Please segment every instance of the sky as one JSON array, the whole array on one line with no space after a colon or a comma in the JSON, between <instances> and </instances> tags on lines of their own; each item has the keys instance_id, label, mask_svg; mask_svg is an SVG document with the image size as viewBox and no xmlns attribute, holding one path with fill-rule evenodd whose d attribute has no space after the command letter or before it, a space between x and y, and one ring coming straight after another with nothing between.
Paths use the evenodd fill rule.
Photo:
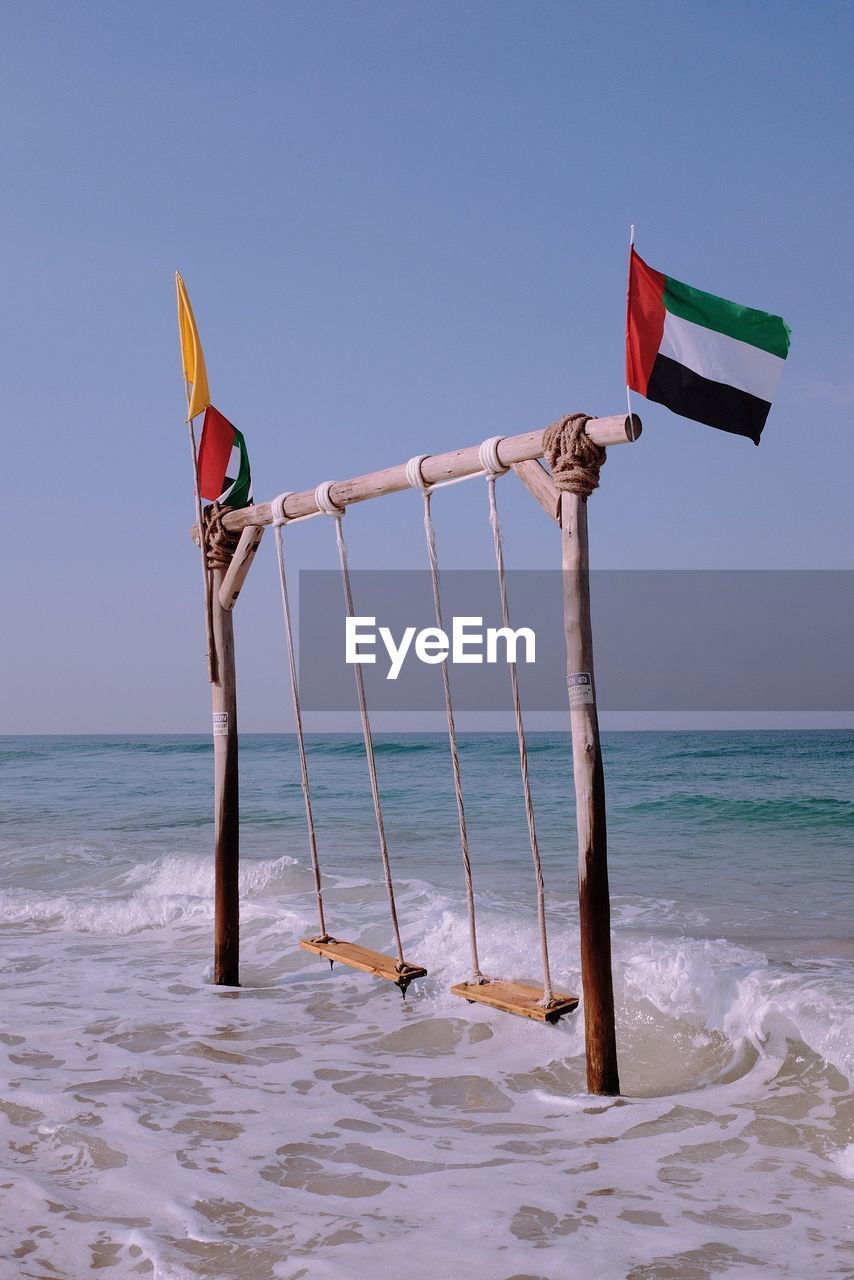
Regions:
<instances>
[{"instance_id":1,"label":"sky","mask_svg":"<svg viewBox=\"0 0 854 1280\"><path fill-rule=\"evenodd\" d=\"M259 498L544 425L569 412L616 413L624 408L623 338L628 224L637 224L637 250L655 267L701 288L786 317L793 345L760 448L637 400L645 431L637 445L613 450L590 505L591 561L599 569L852 569L852 488L854 469L851 254L852 6L841 3L583 3L523 0L314 0L124 4L40 2L0 7L2 413L6 479L0 732L203 732L209 724L199 563L188 533L194 511L175 318L174 270L182 270L197 315L214 403L246 433ZM290 727L272 534L267 533L235 613L242 729L268 731ZM346 521L353 565L370 568L424 566L418 497L407 494L354 508ZM441 553L450 568L488 567L492 555L482 489L464 484L436 501ZM512 477L500 484L508 563L517 568L559 565L556 531ZM288 532L291 568L335 565L332 523L318 520Z\"/></svg>"}]
</instances>

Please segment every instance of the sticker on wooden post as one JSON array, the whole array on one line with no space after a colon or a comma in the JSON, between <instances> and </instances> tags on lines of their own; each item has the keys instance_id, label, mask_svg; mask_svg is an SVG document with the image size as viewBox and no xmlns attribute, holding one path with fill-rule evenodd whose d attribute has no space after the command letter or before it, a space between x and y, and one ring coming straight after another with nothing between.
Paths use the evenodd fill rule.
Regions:
<instances>
[{"instance_id":1,"label":"sticker on wooden post","mask_svg":"<svg viewBox=\"0 0 854 1280\"><path fill-rule=\"evenodd\" d=\"M568 675L567 679L569 700L570 706L594 703L594 697L591 673L582 672Z\"/></svg>"},{"instance_id":2,"label":"sticker on wooden post","mask_svg":"<svg viewBox=\"0 0 854 1280\"><path fill-rule=\"evenodd\" d=\"M229 717L227 712L213 712L213 736L228 736L228 721Z\"/></svg>"}]
</instances>

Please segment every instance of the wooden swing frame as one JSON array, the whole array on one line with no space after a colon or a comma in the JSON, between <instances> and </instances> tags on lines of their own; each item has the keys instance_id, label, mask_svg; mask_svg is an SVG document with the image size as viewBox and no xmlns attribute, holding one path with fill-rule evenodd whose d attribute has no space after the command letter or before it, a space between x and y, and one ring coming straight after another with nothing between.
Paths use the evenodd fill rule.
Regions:
<instances>
[{"instance_id":1,"label":"wooden swing frame","mask_svg":"<svg viewBox=\"0 0 854 1280\"><path fill-rule=\"evenodd\" d=\"M239 799L236 679L232 612L266 526L275 522L271 502L223 513L222 524L227 531L241 534L228 570L211 569L211 634L216 662L211 686L214 730L215 849L214 984L239 986ZM592 1094L619 1094L612 977L604 779L596 702L569 699L579 854L579 912L588 1088ZM586 498L558 490L548 470L542 465L544 428L499 440L496 456L502 465L512 469L561 531L564 617L568 675L594 672L589 586L589 558ZM451 990L463 998L549 1023L578 1006L578 997L561 991L547 1009L540 1004L542 990L518 982L459 983ZM427 972L416 965L400 969L390 956L338 940L304 939L301 947L394 983L404 990L409 981ZM411 488L403 463L330 485L330 501L340 508ZM420 472L429 486L480 472L480 447L476 445L423 459ZM635 414L590 418L584 430L593 443L605 447L634 442L641 434L641 422ZM288 521L319 513L314 488L289 494L282 508ZM198 524L192 534L200 542Z\"/></svg>"}]
</instances>

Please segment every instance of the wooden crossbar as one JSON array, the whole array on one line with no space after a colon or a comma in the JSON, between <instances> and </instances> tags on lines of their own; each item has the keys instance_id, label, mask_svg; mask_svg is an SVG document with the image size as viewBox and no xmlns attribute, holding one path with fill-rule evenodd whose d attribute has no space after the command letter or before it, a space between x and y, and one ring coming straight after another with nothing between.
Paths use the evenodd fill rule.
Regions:
<instances>
[{"instance_id":1,"label":"wooden crossbar","mask_svg":"<svg viewBox=\"0 0 854 1280\"><path fill-rule=\"evenodd\" d=\"M339 507L410 489L405 462L391 467L332 484L329 499ZM458 450L426 457L420 470L426 482L432 484L476 474L481 470L478 444ZM589 420L584 430L594 443L607 447L637 441L643 428L638 415L618 414ZM544 428L518 435L502 438L497 449L499 461L509 467L516 463L537 459L543 456ZM249 526L270 524L274 521L270 502L266 502L224 514L223 526L230 531L238 532ZM314 488L290 494L284 505L284 513L290 520L318 513Z\"/></svg>"}]
</instances>

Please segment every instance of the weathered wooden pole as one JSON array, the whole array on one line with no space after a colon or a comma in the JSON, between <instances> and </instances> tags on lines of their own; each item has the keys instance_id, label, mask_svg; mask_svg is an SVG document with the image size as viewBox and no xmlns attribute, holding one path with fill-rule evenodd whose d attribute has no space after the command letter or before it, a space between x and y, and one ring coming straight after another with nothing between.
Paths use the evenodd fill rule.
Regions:
<instances>
[{"instance_id":1,"label":"weathered wooden pole","mask_svg":"<svg viewBox=\"0 0 854 1280\"><path fill-rule=\"evenodd\" d=\"M216 661L216 681L211 684L215 783L215 904L213 982L218 985L239 986L239 802L236 679L232 611L223 608L219 598L224 572L215 568L213 575L211 602L212 629Z\"/></svg>"},{"instance_id":2,"label":"weathered wooden pole","mask_svg":"<svg viewBox=\"0 0 854 1280\"><path fill-rule=\"evenodd\" d=\"M590 605L587 500L576 493L561 493L562 564L568 688L570 707L579 856L578 874L581 960L588 1090L594 1094L615 1095L619 1093L612 972L604 776L596 702Z\"/></svg>"}]
</instances>

